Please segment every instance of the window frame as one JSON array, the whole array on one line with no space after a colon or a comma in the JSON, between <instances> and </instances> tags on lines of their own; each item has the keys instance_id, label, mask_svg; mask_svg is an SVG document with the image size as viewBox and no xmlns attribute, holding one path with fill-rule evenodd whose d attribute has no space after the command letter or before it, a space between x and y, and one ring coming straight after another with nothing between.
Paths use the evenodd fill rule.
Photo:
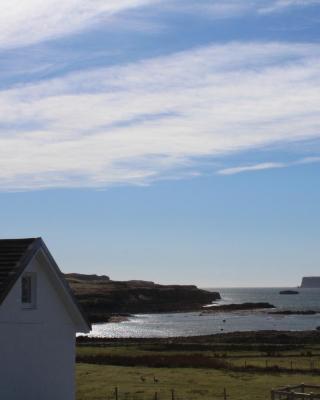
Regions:
<instances>
[{"instance_id":1,"label":"window frame","mask_svg":"<svg viewBox=\"0 0 320 400\"><path fill-rule=\"evenodd\" d=\"M21 302L22 309L32 309L36 308L36 300L37 284L36 273L31 273L27 272L22 275L21 280L20 303ZM28 297L31 301L23 301L24 297L24 279L28 279L29 283L28 284L28 291L29 289Z\"/></svg>"}]
</instances>

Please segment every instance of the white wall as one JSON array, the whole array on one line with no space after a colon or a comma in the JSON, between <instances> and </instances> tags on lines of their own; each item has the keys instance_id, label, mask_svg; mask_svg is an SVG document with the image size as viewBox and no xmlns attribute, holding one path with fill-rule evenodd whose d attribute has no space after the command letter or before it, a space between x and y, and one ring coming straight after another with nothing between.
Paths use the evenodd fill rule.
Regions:
<instances>
[{"instance_id":1,"label":"white wall","mask_svg":"<svg viewBox=\"0 0 320 400\"><path fill-rule=\"evenodd\" d=\"M37 276L37 304L35 309L23 309L21 305L21 281L20 278L0 307L0 399L9 400L74 400L75 336L75 329L74 324L54 288L45 267L40 266L40 258L34 258L27 268L25 272L35 272Z\"/></svg>"}]
</instances>

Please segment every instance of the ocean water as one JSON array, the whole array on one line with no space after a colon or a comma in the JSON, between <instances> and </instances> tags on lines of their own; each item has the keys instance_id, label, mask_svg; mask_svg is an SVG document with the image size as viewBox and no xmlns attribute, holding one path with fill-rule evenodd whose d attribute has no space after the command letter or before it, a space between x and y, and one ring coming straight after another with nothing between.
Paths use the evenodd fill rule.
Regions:
<instances>
[{"instance_id":1,"label":"ocean water","mask_svg":"<svg viewBox=\"0 0 320 400\"><path fill-rule=\"evenodd\" d=\"M222 312L204 315L199 312L185 313L155 314L141 314L132 316L129 320L118 323L111 323L95 324L90 336L127 338L132 337L164 337L187 336L204 335L227 332L259 330L288 330L294 331L313 330L320 325L320 289L298 289L299 295L280 295L279 291L293 288L211 288L207 290L218 291L223 299L209 306L224 304L251 302L267 302L272 304L279 310L310 310L319 311L319 314L311 315L269 315L270 310L238 312Z\"/></svg>"},{"instance_id":2,"label":"ocean water","mask_svg":"<svg viewBox=\"0 0 320 400\"><path fill-rule=\"evenodd\" d=\"M244 303L245 302L267 302L274 305L278 310L309 310L320 311L320 289L284 288L218 288L216 289L210 288L209 291L218 291L223 299L216 304ZM300 293L297 295L282 295L278 293L284 290L294 290Z\"/></svg>"}]
</instances>

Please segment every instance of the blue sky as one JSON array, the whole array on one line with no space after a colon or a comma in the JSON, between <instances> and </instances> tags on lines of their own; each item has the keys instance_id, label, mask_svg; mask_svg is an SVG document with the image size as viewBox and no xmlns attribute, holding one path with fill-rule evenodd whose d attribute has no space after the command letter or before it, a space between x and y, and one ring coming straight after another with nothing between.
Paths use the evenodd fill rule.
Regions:
<instances>
[{"instance_id":1,"label":"blue sky","mask_svg":"<svg viewBox=\"0 0 320 400\"><path fill-rule=\"evenodd\" d=\"M204 0L200 1L164 0L18 0L4 0L0 15L0 203L1 237L43 236L63 271L109 274L114 279L143 279L166 283L193 283L203 286L266 286L297 285L303 275L319 275L320 203L319 173L320 169L320 0Z\"/></svg>"}]
</instances>

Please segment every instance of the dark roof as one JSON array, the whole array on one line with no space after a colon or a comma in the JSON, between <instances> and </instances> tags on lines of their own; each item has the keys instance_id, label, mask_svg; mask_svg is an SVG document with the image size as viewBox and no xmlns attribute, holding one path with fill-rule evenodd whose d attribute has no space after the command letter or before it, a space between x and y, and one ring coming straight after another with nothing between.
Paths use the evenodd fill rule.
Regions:
<instances>
[{"instance_id":1,"label":"dark roof","mask_svg":"<svg viewBox=\"0 0 320 400\"><path fill-rule=\"evenodd\" d=\"M59 278L61 283L66 290L70 298L80 313L80 314L90 330L91 329L91 325L79 304L77 302L74 295L52 256L41 237L37 238L11 239L0 239L0 306L31 260L40 248L43 250L50 262Z\"/></svg>"},{"instance_id":2,"label":"dark roof","mask_svg":"<svg viewBox=\"0 0 320 400\"><path fill-rule=\"evenodd\" d=\"M37 250L40 246L41 238L27 238L25 239L4 239L0 240L0 305L22 272Z\"/></svg>"}]
</instances>

